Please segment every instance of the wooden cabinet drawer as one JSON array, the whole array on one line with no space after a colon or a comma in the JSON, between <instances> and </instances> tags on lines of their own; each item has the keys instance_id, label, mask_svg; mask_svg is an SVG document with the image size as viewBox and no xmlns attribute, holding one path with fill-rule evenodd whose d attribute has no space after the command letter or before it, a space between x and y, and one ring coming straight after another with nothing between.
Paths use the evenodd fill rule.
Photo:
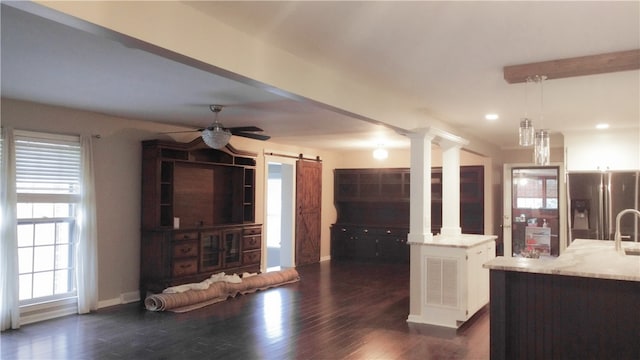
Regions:
<instances>
[{"instance_id":1,"label":"wooden cabinet drawer","mask_svg":"<svg viewBox=\"0 0 640 360\"><path fill-rule=\"evenodd\" d=\"M197 259L186 259L184 260L177 260L173 262L172 271L172 275L175 277L194 274L197 273Z\"/></svg>"},{"instance_id":2,"label":"wooden cabinet drawer","mask_svg":"<svg viewBox=\"0 0 640 360\"><path fill-rule=\"evenodd\" d=\"M242 249L245 250L249 250L260 249L261 247L261 236L257 235L259 236L248 236L243 237L243 245Z\"/></svg>"},{"instance_id":3,"label":"wooden cabinet drawer","mask_svg":"<svg viewBox=\"0 0 640 360\"><path fill-rule=\"evenodd\" d=\"M198 245L197 241L189 241L187 242L176 243L173 247L173 257L175 258L194 257L198 255Z\"/></svg>"},{"instance_id":4,"label":"wooden cabinet drawer","mask_svg":"<svg viewBox=\"0 0 640 360\"><path fill-rule=\"evenodd\" d=\"M254 264L259 263L261 259L261 253L258 249L253 251L247 251L243 252L243 258L242 263L243 265Z\"/></svg>"},{"instance_id":5,"label":"wooden cabinet drawer","mask_svg":"<svg viewBox=\"0 0 640 360\"><path fill-rule=\"evenodd\" d=\"M175 240L197 240L198 238L198 232L176 232L178 233L174 233L173 238Z\"/></svg>"},{"instance_id":6,"label":"wooden cabinet drawer","mask_svg":"<svg viewBox=\"0 0 640 360\"><path fill-rule=\"evenodd\" d=\"M243 235L256 235L261 234L261 227L252 227L250 228L244 228L243 231Z\"/></svg>"}]
</instances>

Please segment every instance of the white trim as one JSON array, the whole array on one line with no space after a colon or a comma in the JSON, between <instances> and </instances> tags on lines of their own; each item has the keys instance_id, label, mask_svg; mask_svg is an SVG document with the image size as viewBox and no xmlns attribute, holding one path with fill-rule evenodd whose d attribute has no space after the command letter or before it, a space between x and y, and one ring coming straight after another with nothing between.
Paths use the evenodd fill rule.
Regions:
<instances>
[{"instance_id":1,"label":"white trim","mask_svg":"<svg viewBox=\"0 0 640 360\"><path fill-rule=\"evenodd\" d=\"M129 292L121 294L120 297L123 305L124 304L140 301L140 292L138 291L131 291L133 292Z\"/></svg>"},{"instance_id":2,"label":"white trim","mask_svg":"<svg viewBox=\"0 0 640 360\"><path fill-rule=\"evenodd\" d=\"M78 135L59 134L55 133L43 132L39 131L37 132L33 131L23 130L14 129L14 137L37 139L42 140L53 141L51 142L60 141L66 143L70 142L73 143L78 144L80 140L80 136Z\"/></svg>"},{"instance_id":3,"label":"white trim","mask_svg":"<svg viewBox=\"0 0 640 360\"><path fill-rule=\"evenodd\" d=\"M126 304L134 302L140 301L140 294L137 290L132 292L122 293L119 297L103 300L98 302L98 309L100 309L118 305Z\"/></svg>"},{"instance_id":4,"label":"white trim","mask_svg":"<svg viewBox=\"0 0 640 360\"><path fill-rule=\"evenodd\" d=\"M320 258L320 262L329 261L331 260L331 256L329 254L328 256L324 256Z\"/></svg>"},{"instance_id":5,"label":"white trim","mask_svg":"<svg viewBox=\"0 0 640 360\"><path fill-rule=\"evenodd\" d=\"M77 300L76 296L71 298L68 298L29 305L20 306L20 325L24 325L69 315L77 314Z\"/></svg>"}]
</instances>

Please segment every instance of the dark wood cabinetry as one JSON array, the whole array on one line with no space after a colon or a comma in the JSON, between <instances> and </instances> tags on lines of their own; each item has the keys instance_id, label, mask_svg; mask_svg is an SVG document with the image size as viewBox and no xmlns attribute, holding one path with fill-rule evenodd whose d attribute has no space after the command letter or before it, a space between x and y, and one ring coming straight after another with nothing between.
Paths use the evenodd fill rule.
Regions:
<instances>
[{"instance_id":1,"label":"dark wood cabinetry","mask_svg":"<svg viewBox=\"0 0 640 360\"><path fill-rule=\"evenodd\" d=\"M484 166L460 166L460 225L464 234L484 234ZM442 227L442 167L432 168L431 182L432 186L432 231L435 235Z\"/></svg>"},{"instance_id":2,"label":"dark wood cabinetry","mask_svg":"<svg viewBox=\"0 0 640 360\"><path fill-rule=\"evenodd\" d=\"M169 286L204 280L212 274L223 271L229 273L249 271L254 272L259 271L261 258L261 224L255 224L255 154L242 152L230 147L219 150L208 148L199 138L190 143L181 143L155 140L143 142L142 189L142 233L140 286L143 297L147 291L158 292Z\"/></svg>"},{"instance_id":3,"label":"dark wood cabinetry","mask_svg":"<svg viewBox=\"0 0 640 360\"><path fill-rule=\"evenodd\" d=\"M331 230L331 253L333 259L344 259L373 260L395 262L409 262L409 248L406 244L409 227L410 187L410 171L406 168L385 168L383 169L335 169L334 174L334 201L337 211L337 220ZM461 166L460 171L460 197L461 225L463 233L472 234L482 234L484 227L484 170L482 166ZM442 226L442 168L433 168L431 181L432 191L432 232L437 234Z\"/></svg>"}]
</instances>

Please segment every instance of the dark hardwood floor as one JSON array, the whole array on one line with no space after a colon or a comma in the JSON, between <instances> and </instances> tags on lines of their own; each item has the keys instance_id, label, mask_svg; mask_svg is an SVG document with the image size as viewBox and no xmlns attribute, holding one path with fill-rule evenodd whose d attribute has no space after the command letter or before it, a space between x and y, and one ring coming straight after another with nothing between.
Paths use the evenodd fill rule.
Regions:
<instances>
[{"instance_id":1,"label":"dark hardwood floor","mask_svg":"<svg viewBox=\"0 0 640 360\"><path fill-rule=\"evenodd\" d=\"M489 359L489 315L486 307L460 329L456 330L406 322L409 309L409 265L325 262L299 267L301 282L238 297L187 313L148 312L138 303L105 308L88 315L75 315L24 326L17 330L4 331L0 337L1 359Z\"/></svg>"}]
</instances>

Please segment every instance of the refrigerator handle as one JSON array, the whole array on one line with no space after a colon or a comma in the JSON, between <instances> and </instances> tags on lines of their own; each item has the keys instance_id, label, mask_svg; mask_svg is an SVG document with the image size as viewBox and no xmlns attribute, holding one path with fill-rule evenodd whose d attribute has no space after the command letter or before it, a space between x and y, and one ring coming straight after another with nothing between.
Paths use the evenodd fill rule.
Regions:
<instances>
[{"instance_id":1,"label":"refrigerator handle","mask_svg":"<svg viewBox=\"0 0 640 360\"><path fill-rule=\"evenodd\" d=\"M609 219L609 202L607 178L607 174L602 174L600 178L599 192L598 197L599 204L598 209L599 207L598 221L597 238L604 240L609 240L609 225L608 227Z\"/></svg>"},{"instance_id":2,"label":"refrigerator handle","mask_svg":"<svg viewBox=\"0 0 640 360\"><path fill-rule=\"evenodd\" d=\"M612 214L613 208L612 209L611 186L611 174L606 172L603 176L603 196L602 198L604 203L603 208L604 213L602 217L603 221L603 240L613 240L612 237L615 231L615 219L614 221L615 214Z\"/></svg>"}]
</instances>

